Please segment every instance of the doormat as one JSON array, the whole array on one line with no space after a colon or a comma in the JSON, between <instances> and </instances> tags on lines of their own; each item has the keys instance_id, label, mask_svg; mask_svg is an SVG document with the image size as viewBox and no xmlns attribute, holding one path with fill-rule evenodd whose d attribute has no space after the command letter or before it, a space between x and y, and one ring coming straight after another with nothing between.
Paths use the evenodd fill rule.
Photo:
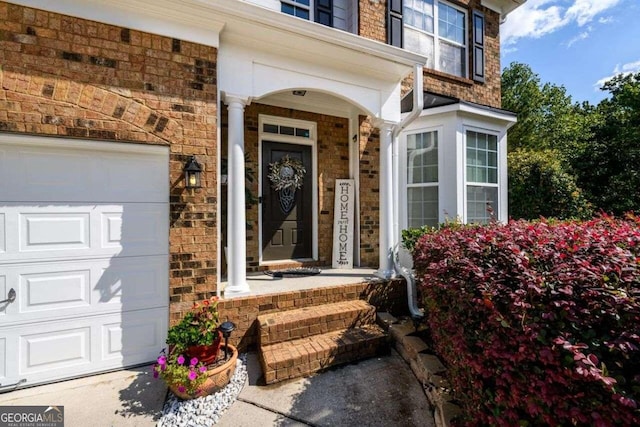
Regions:
<instances>
[{"instance_id":1,"label":"doormat","mask_svg":"<svg viewBox=\"0 0 640 427\"><path fill-rule=\"evenodd\" d=\"M312 267L314 268L295 268L279 270L265 270L264 274L275 278L298 277L312 276L320 274L321 270L318 268Z\"/></svg>"}]
</instances>

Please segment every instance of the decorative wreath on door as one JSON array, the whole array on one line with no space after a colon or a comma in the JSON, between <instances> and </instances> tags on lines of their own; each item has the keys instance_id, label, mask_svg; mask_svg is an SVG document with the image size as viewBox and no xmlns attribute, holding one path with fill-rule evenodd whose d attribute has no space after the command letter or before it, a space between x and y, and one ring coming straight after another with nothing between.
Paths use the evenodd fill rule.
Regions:
<instances>
[{"instance_id":1,"label":"decorative wreath on door","mask_svg":"<svg viewBox=\"0 0 640 427\"><path fill-rule=\"evenodd\" d=\"M269 164L269 173L267 176L271 183L273 190L278 192L280 201L280 207L285 214L289 213L293 207L295 199L295 192L302 187L306 170L301 161L301 160L286 155L278 161Z\"/></svg>"}]
</instances>

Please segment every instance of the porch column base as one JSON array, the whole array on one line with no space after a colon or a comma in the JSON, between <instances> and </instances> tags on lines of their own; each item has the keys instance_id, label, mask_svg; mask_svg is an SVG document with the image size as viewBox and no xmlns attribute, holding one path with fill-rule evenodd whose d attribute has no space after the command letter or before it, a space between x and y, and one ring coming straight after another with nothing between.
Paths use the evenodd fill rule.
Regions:
<instances>
[{"instance_id":1,"label":"porch column base","mask_svg":"<svg viewBox=\"0 0 640 427\"><path fill-rule=\"evenodd\" d=\"M250 295L251 291L249 286L247 282L243 284L235 283L234 285L224 289L223 292L223 298L227 299L232 298L240 297Z\"/></svg>"}]
</instances>

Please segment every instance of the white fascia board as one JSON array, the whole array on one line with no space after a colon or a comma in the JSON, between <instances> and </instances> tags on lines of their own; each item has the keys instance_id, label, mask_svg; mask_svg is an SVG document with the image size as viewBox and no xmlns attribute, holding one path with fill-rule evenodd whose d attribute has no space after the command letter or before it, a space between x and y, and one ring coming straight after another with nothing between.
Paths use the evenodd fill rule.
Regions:
<instances>
[{"instance_id":1,"label":"white fascia board","mask_svg":"<svg viewBox=\"0 0 640 427\"><path fill-rule=\"evenodd\" d=\"M263 32L266 29L280 33L284 37L296 37L302 42L306 39L327 43L327 48L348 50L350 54L364 54L407 67L412 67L416 64L426 64L427 57L393 46L313 22L295 17L244 1L220 0L190 0L196 3L205 4L228 17L236 17L237 23L243 26L237 30L246 35L253 34L256 40L262 40ZM228 21L226 25L231 26L232 23Z\"/></svg>"},{"instance_id":2,"label":"white fascia board","mask_svg":"<svg viewBox=\"0 0 640 427\"><path fill-rule=\"evenodd\" d=\"M210 8L204 7L197 2L189 1L140 0L9 0L11 3L108 24L132 29L191 42L207 46L219 47L219 35L226 23Z\"/></svg>"},{"instance_id":3,"label":"white fascia board","mask_svg":"<svg viewBox=\"0 0 640 427\"><path fill-rule=\"evenodd\" d=\"M493 111L488 109L461 103L458 103L449 105L422 110L420 117L426 117L439 114L444 114L453 112L460 113L464 113L478 117L481 117L485 120L490 120L498 122L507 129L514 125L517 121L517 117L506 113L501 113L498 111Z\"/></svg>"},{"instance_id":4,"label":"white fascia board","mask_svg":"<svg viewBox=\"0 0 640 427\"><path fill-rule=\"evenodd\" d=\"M416 63L426 64L426 57L389 45L325 26L240 0L73 0L9 0L13 3L35 8L180 39L210 46L219 47L220 35L224 27L230 32L253 40L254 46L264 46L265 30L285 43L322 42L325 51L331 51L337 61L366 56L370 59L378 59L372 68L384 68L385 72L402 79Z\"/></svg>"},{"instance_id":5,"label":"white fascia board","mask_svg":"<svg viewBox=\"0 0 640 427\"><path fill-rule=\"evenodd\" d=\"M517 8L526 2L526 0L481 0L481 5L490 9L500 14L503 19L510 13Z\"/></svg>"}]
</instances>

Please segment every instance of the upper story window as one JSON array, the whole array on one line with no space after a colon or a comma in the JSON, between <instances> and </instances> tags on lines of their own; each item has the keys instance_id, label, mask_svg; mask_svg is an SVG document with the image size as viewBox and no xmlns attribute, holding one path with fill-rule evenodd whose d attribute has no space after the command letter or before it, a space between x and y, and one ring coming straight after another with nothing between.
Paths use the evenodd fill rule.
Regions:
<instances>
[{"instance_id":1,"label":"upper story window","mask_svg":"<svg viewBox=\"0 0 640 427\"><path fill-rule=\"evenodd\" d=\"M424 225L434 226L438 225L438 203L439 199L438 188L438 131L431 131L407 135L406 142L406 171L407 223L407 227L412 228Z\"/></svg>"},{"instance_id":2,"label":"upper story window","mask_svg":"<svg viewBox=\"0 0 640 427\"><path fill-rule=\"evenodd\" d=\"M284 13L301 18L314 21L324 25L350 32L355 33L357 29L357 4L356 0L280 0L281 10Z\"/></svg>"},{"instance_id":3,"label":"upper story window","mask_svg":"<svg viewBox=\"0 0 640 427\"><path fill-rule=\"evenodd\" d=\"M288 14L304 19L310 19L311 13L310 4L310 0L281 0L281 12Z\"/></svg>"},{"instance_id":4,"label":"upper story window","mask_svg":"<svg viewBox=\"0 0 640 427\"><path fill-rule=\"evenodd\" d=\"M404 0L403 16L404 28L404 48L422 54L428 57L427 67L465 78L467 77L467 19L466 12L442 1L436 0Z\"/></svg>"},{"instance_id":5,"label":"upper story window","mask_svg":"<svg viewBox=\"0 0 640 427\"><path fill-rule=\"evenodd\" d=\"M466 222L471 223L489 223L492 212L497 216L499 208L498 140L496 135L470 131L466 131Z\"/></svg>"}]
</instances>

